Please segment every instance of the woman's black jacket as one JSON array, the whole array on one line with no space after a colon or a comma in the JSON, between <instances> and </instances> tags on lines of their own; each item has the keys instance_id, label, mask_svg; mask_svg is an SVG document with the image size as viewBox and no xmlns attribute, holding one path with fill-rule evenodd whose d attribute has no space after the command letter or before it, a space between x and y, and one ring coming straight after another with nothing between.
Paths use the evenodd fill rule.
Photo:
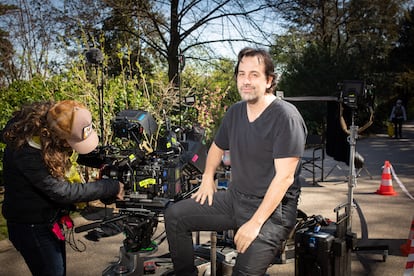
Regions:
<instances>
[{"instance_id":1,"label":"woman's black jacket","mask_svg":"<svg viewBox=\"0 0 414 276\"><path fill-rule=\"evenodd\" d=\"M50 223L55 219L60 210L72 205L73 203L90 201L98 199L106 200L115 198L119 190L119 184L118 180L108 179L101 180L84 184L72 184L64 180L58 179L51 176L42 158L41 151L26 144L22 148L15 150L7 146L4 153L3 162L3 172L5 191L2 213L8 222L36 224L43 223Z\"/></svg>"}]
</instances>

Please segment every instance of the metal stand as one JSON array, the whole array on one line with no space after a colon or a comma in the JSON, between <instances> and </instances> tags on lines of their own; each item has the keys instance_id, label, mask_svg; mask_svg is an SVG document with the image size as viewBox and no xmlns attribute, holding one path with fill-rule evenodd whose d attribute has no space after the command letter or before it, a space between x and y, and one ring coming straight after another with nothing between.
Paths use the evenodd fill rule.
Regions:
<instances>
[{"instance_id":1,"label":"metal stand","mask_svg":"<svg viewBox=\"0 0 414 276\"><path fill-rule=\"evenodd\" d=\"M348 194L347 203L337 207L335 211L337 211L342 207L346 206L344 219L346 219L346 231L347 243L351 242L352 246L350 248L354 252L367 252L376 253L380 252L383 256L383 261L385 261L388 254L388 245L378 245L372 246L368 245L362 246L358 246L356 241L356 237L354 233L352 233L352 212L353 208L358 208L358 214L361 221L361 226L366 225L366 223L361 209L355 200L353 194L353 192L357 184L357 177L359 172L356 171L355 165L355 161L356 143L358 136L358 127L354 123L355 110L352 110L352 123L349 130L349 135L348 140L350 147L349 165L348 188ZM368 229L363 229L362 233L363 237L363 242L368 240ZM348 261L349 269L349 276L351 271L351 261L350 257Z\"/></svg>"},{"instance_id":2,"label":"metal stand","mask_svg":"<svg viewBox=\"0 0 414 276\"><path fill-rule=\"evenodd\" d=\"M354 110L352 110L352 123L349 130L348 142L350 146L349 164L348 187L347 202L336 207L334 211L337 215L336 228L336 238L341 241L339 246L340 250L337 249L340 253L339 263L335 264L335 275L351 275L351 253L356 244L356 234L352 232L352 211L354 204L353 191L357 184L357 175L355 167L355 154L356 142L358 135L358 127L354 123ZM340 211L344 208L344 212Z\"/></svg>"},{"instance_id":3,"label":"metal stand","mask_svg":"<svg viewBox=\"0 0 414 276\"><path fill-rule=\"evenodd\" d=\"M347 214L347 232L351 233L352 227L352 222L351 218L352 214L352 209L354 205L353 191L357 184L357 175L355 167L355 157L356 145L356 141L358 137L358 127L354 123L354 115L355 111L353 109L351 118L352 122L350 129L350 134L348 137L348 142L350 146L349 166L348 187L348 200L347 202L348 206L346 216Z\"/></svg>"},{"instance_id":4,"label":"metal stand","mask_svg":"<svg viewBox=\"0 0 414 276\"><path fill-rule=\"evenodd\" d=\"M210 267L211 267L210 271L210 275L212 276L216 276L217 266L217 257L216 253L217 249L217 232L213 231L212 233L211 231L211 239L210 258Z\"/></svg>"},{"instance_id":5,"label":"metal stand","mask_svg":"<svg viewBox=\"0 0 414 276\"><path fill-rule=\"evenodd\" d=\"M155 248L154 251L148 252L127 252L123 246L120 249L120 258L118 262L108 267L103 271L102 276L129 275L140 276L144 274L144 261L143 256L151 254L157 251Z\"/></svg>"},{"instance_id":6,"label":"metal stand","mask_svg":"<svg viewBox=\"0 0 414 276\"><path fill-rule=\"evenodd\" d=\"M325 176L325 180L327 181L327 179L334 170L336 169L340 171L341 171L345 170L338 164L339 162L334 165L336 166L333 166L330 170Z\"/></svg>"},{"instance_id":7,"label":"metal stand","mask_svg":"<svg viewBox=\"0 0 414 276\"><path fill-rule=\"evenodd\" d=\"M365 167L360 168L357 172L357 175L360 176L362 171L364 170L368 176L369 176L372 181L373 179L373 178L371 174L367 168Z\"/></svg>"}]
</instances>

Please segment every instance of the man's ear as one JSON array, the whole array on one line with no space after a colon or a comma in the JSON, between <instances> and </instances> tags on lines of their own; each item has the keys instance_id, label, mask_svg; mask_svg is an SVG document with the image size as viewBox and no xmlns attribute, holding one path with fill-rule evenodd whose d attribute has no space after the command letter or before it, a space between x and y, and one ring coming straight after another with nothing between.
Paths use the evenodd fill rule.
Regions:
<instances>
[{"instance_id":1,"label":"man's ear","mask_svg":"<svg viewBox=\"0 0 414 276\"><path fill-rule=\"evenodd\" d=\"M272 84L274 77L270 77L272 76L268 77L267 82L266 88L270 88Z\"/></svg>"}]
</instances>

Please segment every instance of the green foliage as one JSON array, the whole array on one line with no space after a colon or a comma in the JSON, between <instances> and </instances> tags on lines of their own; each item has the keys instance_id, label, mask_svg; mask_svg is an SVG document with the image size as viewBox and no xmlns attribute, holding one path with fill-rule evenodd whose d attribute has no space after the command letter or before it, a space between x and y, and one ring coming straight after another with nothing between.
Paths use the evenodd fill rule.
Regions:
<instances>
[{"instance_id":1,"label":"green foliage","mask_svg":"<svg viewBox=\"0 0 414 276\"><path fill-rule=\"evenodd\" d=\"M165 126L165 118L169 116L174 126L184 122L188 125L198 124L205 128L207 141L211 140L219 124L227 106L233 101L229 94L230 89L234 87L232 62L224 61L219 64L220 70L212 70L209 75L197 76L194 70L188 70L188 74L183 78L185 83L194 83L196 88L183 87L179 90L174 88L168 81L168 77L164 74L160 73L152 77L144 73L140 64L136 63L135 67L138 71L136 75L131 75L128 56L122 55L122 70L120 74L109 78L101 66L97 67L86 64L84 59L80 57L73 62L68 70L61 74L52 76L48 78L38 76L29 80L13 82L9 87L1 89L0 99L4 105L0 112L0 127L3 128L14 112L24 104L35 101L73 99L84 103L92 112L96 129L104 144L112 143L114 139L111 127L111 123L118 112L127 109L139 109L144 110L152 114L156 120L159 128L158 135ZM197 100L194 106L183 108L180 113L179 106L180 92L182 97L189 95L195 96ZM102 115L104 124L102 129L100 120L101 114L100 99L103 95ZM4 144L0 144L0 159L4 150Z\"/></svg>"},{"instance_id":2,"label":"green foliage","mask_svg":"<svg viewBox=\"0 0 414 276\"><path fill-rule=\"evenodd\" d=\"M228 107L224 104L223 99L227 93L227 89L223 91L221 88L218 88L213 91L204 91L204 94L200 97L195 106L198 112L197 121L199 122L200 126L204 128L206 132L206 140L211 141L219 125L224 114Z\"/></svg>"},{"instance_id":3,"label":"green foliage","mask_svg":"<svg viewBox=\"0 0 414 276\"><path fill-rule=\"evenodd\" d=\"M0 213L0 240L2 240L8 238L8 234L6 221L2 215ZM0 211L2 207L2 203L4 198L2 191L0 194Z\"/></svg>"},{"instance_id":4,"label":"green foliage","mask_svg":"<svg viewBox=\"0 0 414 276\"><path fill-rule=\"evenodd\" d=\"M413 86L403 74L394 75L394 72L407 68L407 64L412 64L412 44L410 38L410 17L406 16L399 29L397 23L402 14L403 1L390 0L358 1L345 1L340 3L333 1L312 1L304 2L286 2L278 7L283 17L289 22L291 27L285 35L276 37L275 45L270 48L276 61L282 64L280 69L283 73L278 89L283 90L286 96L337 96L339 91L336 85L344 80L364 80L368 84L374 84L376 103L383 108L397 94L406 98L407 103ZM309 106L302 107L304 116L312 131L318 125L323 123L321 111ZM388 113L380 109L374 119L380 122L386 118ZM392 67L388 66L387 62L391 48L395 48L391 55ZM396 44L399 32L401 37Z\"/></svg>"},{"instance_id":5,"label":"green foliage","mask_svg":"<svg viewBox=\"0 0 414 276\"><path fill-rule=\"evenodd\" d=\"M196 100L194 106L183 109L183 121L188 125L196 123L205 129L206 139L207 144L211 142L225 112L229 106L240 99L235 84L234 75L234 62L230 60L225 59L216 62L212 61L210 71L202 66L194 65L188 68L183 74L183 81L184 85L191 88L182 89L184 96L190 95L195 96Z\"/></svg>"}]
</instances>

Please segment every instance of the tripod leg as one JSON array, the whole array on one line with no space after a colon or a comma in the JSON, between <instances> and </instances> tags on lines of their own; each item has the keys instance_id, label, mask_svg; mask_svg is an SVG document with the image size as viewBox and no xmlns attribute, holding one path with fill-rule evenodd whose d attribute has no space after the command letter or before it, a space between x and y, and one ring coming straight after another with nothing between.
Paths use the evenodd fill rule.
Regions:
<instances>
[{"instance_id":1,"label":"tripod leg","mask_svg":"<svg viewBox=\"0 0 414 276\"><path fill-rule=\"evenodd\" d=\"M371 180L373 179L372 175L370 173L367 168L364 167L364 169L369 176Z\"/></svg>"},{"instance_id":2,"label":"tripod leg","mask_svg":"<svg viewBox=\"0 0 414 276\"><path fill-rule=\"evenodd\" d=\"M358 169L357 176L360 176L361 171L363 170L367 173L371 180L373 179L372 175L370 173L367 168L363 167L363 168Z\"/></svg>"}]
</instances>

